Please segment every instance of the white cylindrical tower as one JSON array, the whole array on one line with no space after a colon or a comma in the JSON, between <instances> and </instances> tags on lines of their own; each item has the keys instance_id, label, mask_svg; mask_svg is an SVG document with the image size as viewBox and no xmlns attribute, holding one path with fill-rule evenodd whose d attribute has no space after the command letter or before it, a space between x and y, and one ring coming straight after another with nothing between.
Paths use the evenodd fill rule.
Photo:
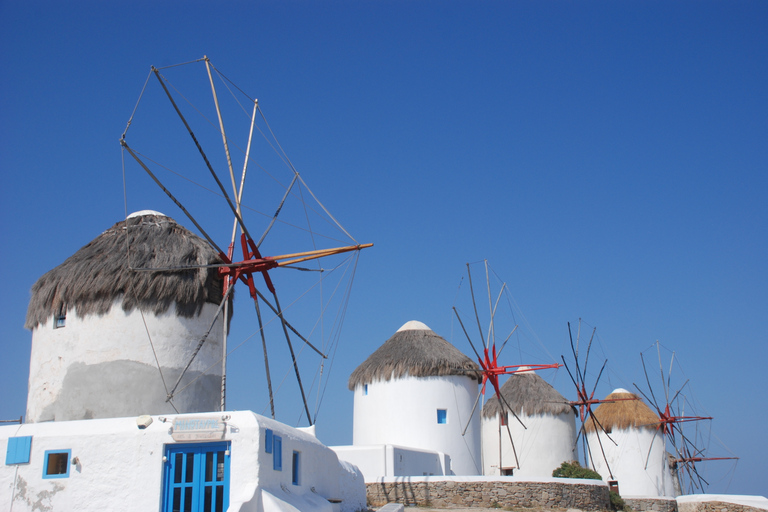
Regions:
<instances>
[{"instance_id":1,"label":"white cylindrical tower","mask_svg":"<svg viewBox=\"0 0 768 512\"><path fill-rule=\"evenodd\" d=\"M483 408L482 437L484 475L513 475L527 478L552 477L552 473L563 462L577 460L575 416L574 410L563 396L533 371L529 370L511 375L500 390L505 401L501 403L495 395L487 401ZM509 410L510 408L522 420L523 426ZM514 451L510 438L514 443Z\"/></svg>"},{"instance_id":2,"label":"white cylindrical tower","mask_svg":"<svg viewBox=\"0 0 768 512\"><path fill-rule=\"evenodd\" d=\"M591 454L592 468L600 474L605 482L612 479L618 482L620 492L622 496L674 496L674 488L666 454L666 445L664 436L659 428L660 419L638 396L620 388L613 391L605 400L618 400L602 403L593 413L597 421L593 422L588 418L584 425L584 429ZM607 435L614 441L608 440Z\"/></svg>"},{"instance_id":3,"label":"white cylindrical tower","mask_svg":"<svg viewBox=\"0 0 768 512\"><path fill-rule=\"evenodd\" d=\"M403 326L351 374L348 387L354 392L353 446L387 444L440 452L450 456L450 475L481 475L479 414L471 414L478 391L479 368L467 357L421 322L411 321Z\"/></svg>"},{"instance_id":4,"label":"white cylindrical tower","mask_svg":"<svg viewBox=\"0 0 768 512\"><path fill-rule=\"evenodd\" d=\"M32 422L129 416L133 415L211 411L219 409L221 384L222 314L213 322L222 297L222 281L215 268L198 268L219 261L217 254L205 241L158 212L141 211L116 224L38 280L33 287L25 326L33 331L26 420ZM166 402L167 396L201 340L214 325L179 385L173 400Z\"/></svg>"}]
</instances>

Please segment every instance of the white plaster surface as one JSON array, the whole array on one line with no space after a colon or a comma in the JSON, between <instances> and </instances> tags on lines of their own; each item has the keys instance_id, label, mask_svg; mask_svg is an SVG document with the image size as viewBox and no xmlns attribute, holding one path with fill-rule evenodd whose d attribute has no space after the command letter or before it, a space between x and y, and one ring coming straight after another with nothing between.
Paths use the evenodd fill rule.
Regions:
<instances>
[{"instance_id":1,"label":"white plaster surface","mask_svg":"<svg viewBox=\"0 0 768 512\"><path fill-rule=\"evenodd\" d=\"M192 319L176 316L174 305L161 315L140 312L137 308L127 314L122 308L120 297L106 315L89 315L80 319L74 310L68 311L65 327L53 329L53 318L33 329L27 410L27 421L66 420L148 414L175 413L173 407L165 402L166 394L162 378L157 368L158 362L163 370L166 385L170 389L210 325L217 309L214 304L205 304L200 315ZM202 373L212 376L220 387L221 371L222 324L219 318L178 389ZM219 401L219 391L210 379L201 379L176 395L173 402L179 412L211 411ZM112 367L118 368L114 377L136 374L133 380L108 394L106 385L94 385L87 373L110 372ZM105 379L103 375L94 378Z\"/></svg>"},{"instance_id":2,"label":"white plaster surface","mask_svg":"<svg viewBox=\"0 0 768 512\"><path fill-rule=\"evenodd\" d=\"M367 385L368 393L364 395L364 386L360 385L354 389L353 446L393 445L427 451L445 453L450 459L449 474L464 475L479 475L482 471L480 456L480 413L470 414L478 391L478 382L466 376L451 376L415 377L408 376L388 381L376 381ZM447 424L437 424L437 409L445 409L447 413ZM461 433L467 425L466 434ZM364 470L367 479L371 477Z\"/></svg>"},{"instance_id":3,"label":"white plaster surface","mask_svg":"<svg viewBox=\"0 0 768 512\"><path fill-rule=\"evenodd\" d=\"M340 512L357 512L367 510L367 505L365 483L363 474L357 466L345 461L339 460L343 471L339 486L340 493L339 497L342 501L340 508Z\"/></svg>"},{"instance_id":4,"label":"white plaster surface","mask_svg":"<svg viewBox=\"0 0 768 512\"><path fill-rule=\"evenodd\" d=\"M161 510L165 446L175 444L170 432L175 417L228 417L224 440L231 442L230 475L230 511L294 510L309 511L337 509L341 512L352 512L359 503L365 503L365 489L361 476L348 466L340 463L334 453L309 434L248 411L169 416L164 423L157 415L146 429L137 429L136 417L29 424L0 427L0 453L6 453L8 437L33 435L30 464L0 465L0 510L27 511L73 510L88 511L124 510L128 503L131 510ZM43 479L44 451L53 449L71 449L73 460L76 456L79 464L71 467L69 478ZM265 428L282 437L283 471L274 471L271 456L263 449ZM300 452L300 485L292 485L291 454L295 450ZM334 505L328 500L340 500L344 495L351 506L346 508L344 503Z\"/></svg>"},{"instance_id":5,"label":"white plaster surface","mask_svg":"<svg viewBox=\"0 0 768 512\"><path fill-rule=\"evenodd\" d=\"M438 475L444 475L449 467L449 459L447 455L439 452L430 451L390 445L372 445L368 446L334 446L329 448L335 451L340 460L348 462L359 468L363 475L366 483L376 482L378 478L383 476Z\"/></svg>"},{"instance_id":6,"label":"white plaster surface","mask_svg":"<svg viewBox=\"0 0 768 512\"><path fill-rule=\"evenodd\" d=\"M610 480L606 459L614 478L619 483L619 491L622 496L663 496L674 497L674 490L671 473L667 461L664 438L659 430L645 428L630 428L628 429L615 429L609 435L616 444L610 441L603 432L599 431L600 439L598 442L597 432L587 433L587 441L592 454L593 467L606 481ZM606 455L605 460L601 455L600 440Z\"/></svg>"},{"instance_id":7,"label":"white plaster surface","mask_svg":"<svg viewBox=\"0 0 768 512\"><path fill-rule=\"evenodd\" d=\"M516 467L515 452L520 465L514 471L514 475L522 477L551 477L553 470L559 467L563 461L577 460L575 441L576 434L575 415L571 412L555 416L548 414L526 415L524 409L520 417L526 428L509 412L508 419L509 432L505 426L501 426L498 415L491 418L483 418L482 423L483 466L485 475L500 475L499 467ZM514 443L514 452L510 440L510 432Z\"/></svg>"}]
</instances>

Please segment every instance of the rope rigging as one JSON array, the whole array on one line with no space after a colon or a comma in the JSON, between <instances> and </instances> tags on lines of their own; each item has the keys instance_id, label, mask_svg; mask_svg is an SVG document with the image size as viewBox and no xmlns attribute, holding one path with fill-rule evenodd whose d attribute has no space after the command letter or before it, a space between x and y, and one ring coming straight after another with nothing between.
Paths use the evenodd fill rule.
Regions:
<instances>
[{"instance_id":1,"label":"rope rigging","mask_svg":"<svg viewBox=\"0 0 768 512\"><path fill-rule=\"evenodd\" d=\"M207 268L224 280L224 295L206 332L198 342L171 390L164 383L168 402L192 383L181 384L183 378L207 341L219 317L228 318L234 284L240 280L247 286L254 305L262 346L271 414L275 418L275 406L265 329L272 320L279 320L281 333L286 343L308 421L311 425L316 419L326 388L321 385L324 374L329 375L333 365L332 358L327 372L323 362L330 352L332 357L336 354L351 287L359 255L354 260L353 270L348 277L346 271L341 274L350 280L344 289L338 283L329 297L325 297L324 282L326 277L334 274L345 262L323 267L319 260L347 252L357 253L373 244L359 244L318 199L295 168L277 139L257 101L252 99L204 57L187 63L158 68L152 67L120 140L123 152L127 152L146 174L184 214L218 255L221 262L204 265L169 265L162 268L131 268L143 272L184 271ZM134 149L125 139L129 129L136 130L133 126L142 101L147 95L150 79L153 74L186 133L195 146L199 156L216 186L211 190ZM254 131L259 132L272 151L290 170L291 178L283 193L273 215L267 215L241 204L247 165L252 162L251 141ZM184 205L182 199L170 190L151 169L151 165L167 170L214 195L224 199L234 219L233 239L226 253ZM316 272L319 278L316 284L320 298L320 315L308 336L303 336L295 325L287 319L271 277L271 270L282 267L303 272ZM218 122L218 126L190 101L191 96L185 95L159 71L200 62L205 64ZM215 171L215 165L205 149L207 142L198 135L197 129L183 111L174 94L186 102L203 122L219 134L231 180L233 197ZM262 256L260 248L277 223L300 230L309 236L313 250L273 256ZM226 130L220 102L214 82L215 75L219 77L229 94L249 119L250 129L245 150L232 139ZM313 420L297 359L306 346L322 358L310 390L317 384L317 396ZM338 238L317 230L310 217L318 217L352 241L352 245L318 250L316 237L339 242ZM269 218L268 223L257 242L251 235L242 214L244 208ZM289 198L295 198L303 208L305 227L284 219L282 214ZM340 289L345 293L329 332L332 336L327 343L323 317ZM222 379L221 408L225 409L226 357L241 346L245 341L230 351L226 349L227 322L222 321L223 328ZM244 154L244 162L239 187L235 181L231 147ZM261 273L271 296L269 301L253 280L253 273ZM234 259L234 237L239 228L243 260ZM259 162L252 163L278 185L281 181ZM234 91L245 96L254 107L250 116ZM262 317L262 301L275 317L266 322ZM322 343L321 348L309 341L317 327ZM124 196L127 214L128 197L124 163ZM299 266L300 262L317 260L317 266ZM303 187L316 205L304 200ZM298 351L294 345L294 336L303 343ZM255 123L257 116L263 121L265 129ZM202 373L210 371L214 364Z\"/></svg>"}]
</instances>

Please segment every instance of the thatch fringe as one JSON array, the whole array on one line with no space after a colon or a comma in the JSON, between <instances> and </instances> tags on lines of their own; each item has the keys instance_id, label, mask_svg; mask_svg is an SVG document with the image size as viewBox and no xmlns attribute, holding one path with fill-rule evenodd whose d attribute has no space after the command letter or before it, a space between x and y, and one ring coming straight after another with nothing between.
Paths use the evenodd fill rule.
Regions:
<instances>
[{"instance_id":1,"label":"thatch fringe","mask_svg":"<svg viewBox=\"0 0 768 512\"><path fill-rule=\"evenodd\" d=\"M32 287L25 327L32 330L55 315L74 310L79 318L91 314L103 315L109 312L115 300L122 297L122 310L129 312L136 308L147 313L162 314L174 303L177 315L189 318L198 315L205 303L221 304L222 282L215 269L208 268L168 271L134 271L129 268L161 268L221 263L215 251L202 239L166 216L152 214L133 217L117 223L55 268L42 276Z\"/></svg>"},{"instance_id":2,"label":"thatch fringe","mask_svg":"<svg viewBox=\"0 0 768 512\"><path fill-rule=\"evenodd\" d=\"M540 376L532 371L528 372L512 374L500 389L502 395L517 416L524 414L528 415L547 414L555 416L571 412L573 409L565 398ZM483 408L483 418L493 418L508 409L502 406L495 394L487 401ZM488 383L487 388L493 392L493 388Z\"/></svg>"},{"instance_id":3,"label":"thatch fringe","mask_svg":"<svg viewBox=\"0 0 768 512\"><path fill-rule=\"evenodd\" d=\"M605 399L620 399L635 398L633 399L602 403L593 413L598 422L608 432L619 429L626 429L630 427L656 429L659 423L659 418L636 394L628 392L612 392ZM591 420L587 420L584 425L585 432L595 432L597 427Z\"/></svg>"},{"instance_id":4,"label":"thatch fringe","mask_svg":"<svg viewBox=\"0 0 768 512\"><path fill-rule=\"evenodd\" d=\"M481 374L478 365L448 342L431 330L418 329L398 331L361 364L350 376L348 384L350 390L354 390L356 386L377 381L388 381L393 378L399 378L407 375L416 377L464 375L479 381Z\"/></svg>"}]
</instances>

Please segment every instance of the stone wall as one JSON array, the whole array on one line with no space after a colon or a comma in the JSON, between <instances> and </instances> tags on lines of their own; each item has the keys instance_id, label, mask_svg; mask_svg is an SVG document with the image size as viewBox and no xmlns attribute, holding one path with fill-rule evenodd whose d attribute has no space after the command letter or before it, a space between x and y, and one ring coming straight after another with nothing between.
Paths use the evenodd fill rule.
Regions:
<instances>
[{"instance_id":1,"label":"stone wall","mask_svg":"<svg viewBox=\"0 0 768 512\"><path fill-rule=\"evenodd\" d=\"M635 512L678 512L677 500L673 498L629 498L623 497L625 504L631 508Z\"/></svg>"},{"instance_id":2,"label":"stone wall","mask_svg":"<svg viewBox=\"0 0 768 512\"><path fill-rule=\"evenodd\" d=\"M566 509L573 508L584 510L606 510L610 508L609 490L604 482L582 483L569 478L567 482L529 482L523 481L442 479L419 477L403 477L392 481L382 481L366 484L369 506L379 507L392 502L408 505L427 506L440 508L489 507L541 507Z\"/></svg>"},{"instance_id":3,"label":"stone wall","mask_svg":"<svg viewBox=\"0 0 768 512\"><path fill-rule=\"evenodd\" d=\"M702 501L700 502L692 502L680 503L679 508L680 512L765 512L765 509L734 503L719 501Z\"/></svg>"}]
</instances>

